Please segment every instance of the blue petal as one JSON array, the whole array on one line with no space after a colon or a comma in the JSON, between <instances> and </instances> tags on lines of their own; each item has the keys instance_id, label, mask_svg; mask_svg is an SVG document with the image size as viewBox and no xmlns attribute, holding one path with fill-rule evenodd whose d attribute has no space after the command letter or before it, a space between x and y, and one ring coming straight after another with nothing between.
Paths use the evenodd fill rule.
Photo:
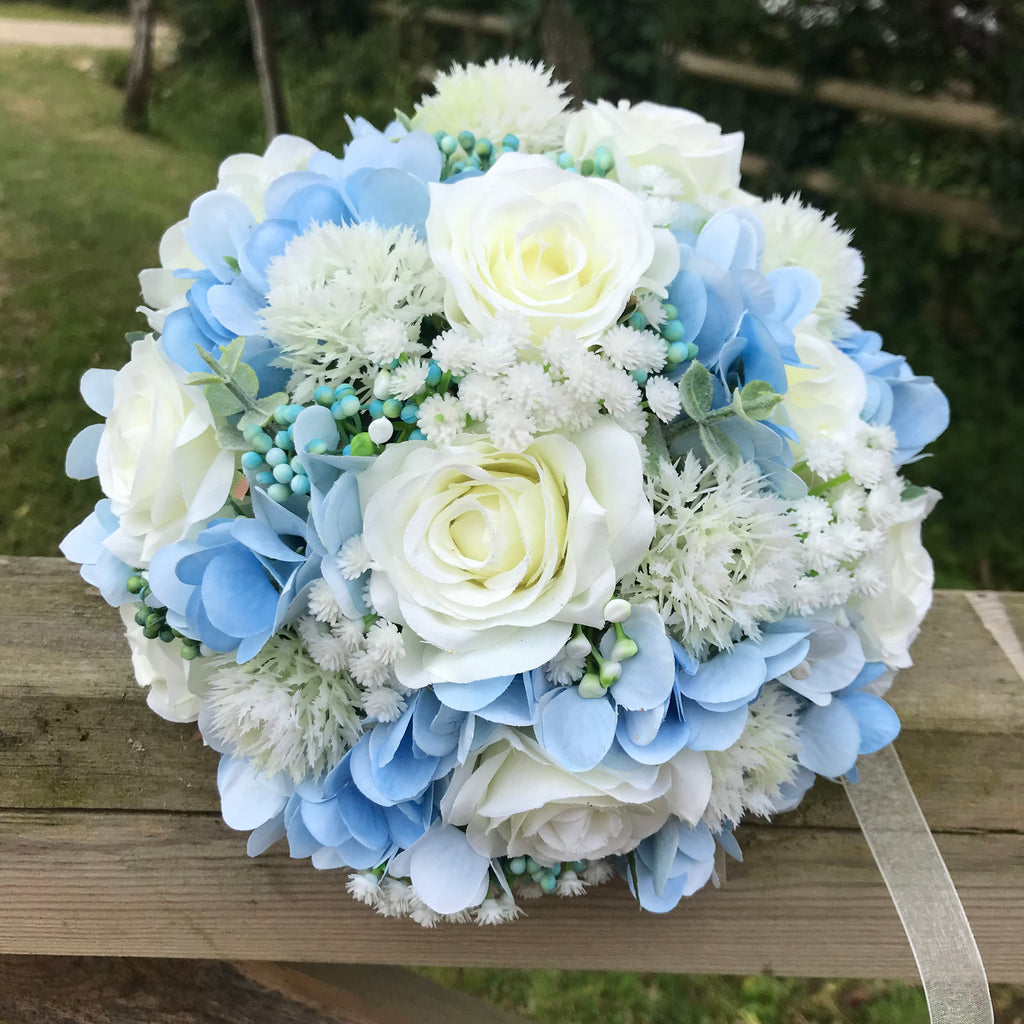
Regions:
<instances>
[{"instance_id":1,"label":"blue petal","mask_svg":"<svg viewBox=\"0 0 1024 1024\"><path fill-rule=\"evenodd\" d=\"M222 815L226 824L233 829L242 830L254 829L276 817L284 808L290 794L291 784L281 776L269 778L256 770L249 761L223 756L219 764L217 782L221 799Z\"/></svg>"},{"instance_id":2,"label":"blue petal","mask_svg":"<svg viewBox=\"0 0 1024 1024\"><path fill-rule=\"evenodd\" d=\"M642 710L661 707L671 694L675 681L675 661L671 644L665 630L664 621L655 609L644 606L634 608L626 624L628 634L637 644L638 654L622 662L622 674L610 690L613 699L619 706L629 710ZM601 652L608 658L615 640L615 630L609 630L601 644Z\"/></svg>"},{"instance_id":3,"label":"blue petal","mask_svg":"<svg viewBox=\"0 0 1024 1024\"><path fill-rule=\"evenodd\" d=\"M214 628L227 635L240 638L254 635L274 624L279 593L269 584L260 562L242 547L226 546L211 561L203 575L201 586L202 599L209 621Z\"/></svg>"},{"instance_id":4,"label":"blue petal","mask_svg":"<svg viewBox=\"0 0 1024 1024\"><path fill-rule=\"evenodd\" d=\"M441 702L450 708L461 711L475 712L491 703L503 694L509 688L514 676L501 676L466 684L444 683L434 684L433 691Z\"/></svg>"},{"instance_id":5,"label":"blue petal","mask_svg":"<svg viewBox=\"0 0 1024 1024\"><path fill-rule=\"evenodd\" d=\"M229 282L235 277L235 270L225 261L225 257L235 259L257 225L252 213L241 198L225 190L204 193L193 202L185 228L185 237L190 249L207 268L222 282Z\"/></svg>"},{"instance_id":6,"label":"blue petal","mask_svg":"<svg viewBox=\"0 0 1024 1024\"><path fill-rule=\"evenodd\" d=\"M616 711L607 698L591 699L580 697L576 687L566 687L544 696L538 704L538 716L535 728L538 740L552 758L571 772L582 772L591 769L601 762L614 740L617 721Z\"/></svg>"},{"instance_id":7,"label":"blue petal","mask_svg":"<svg viewBox=\"0 0 1024 1024\"><path fill-rule=\"evenodd\" d=\"M412 848L409 864L410 879L419 898L434 911L441 914L456 913L480 903L486 895L490 866L490 860L473 850L463 832L453 826L435 823Z\"/></svg>"},{"instance_id":8,"label":"blue petal","mask_svg":"<svg viewBox=\"0 0 1024 1024\"><path fill-rule=\"evenodd\" d=\"M118 371L108 369L92 368L85 371L80 382L80 393L89 407L99 415L105 418L109 416L112 410L114 401L114 380Z\"/></svg>"},{"instance_id":9,"label":"blue petal","mask_svg":"<svg viewBox=\"0 0 1024 1024\"><path fill-rule=\"evenodd\" d=\"M722 703L744 698L751 698L765 681L765 660L754 642L742 641L726 651L701 664L694 676L678 674L676 684L678 690L685 696L703 703Z\"/></svg>"},{"instance_id":10,"label":"blue petal","mask_svg":"<svg viewBox=\"0 0 1024 1024\"><path fill-rule=\"evenodd\" d=\"M822 287L817 277L809 271L799 267L783 267L772 271L765 275L772 286L776 303L775 316L792 329L813 311L821 297Z\"/></svg>"},{"instance_id":11,"label":"blue petal","mask_svg":"<svg viewBox=\"0 0 1024 1024\"><path fill-rule=\"evenodd\" d=\"M89 479L97 475L97 453L100 439L105 428L105 424L99 423L87 426L74 437L69 446L65 461L65 473L70 479L81 480Z\"/></svg>"},{"instance_id":12,"label":"blue petal","mask_svg":"<svg viewBox=\"0 0 1024 1024\"><path fill-rule=\"evenodd\" d=\"M691 701L683 700L683 716L691 730L691 736L687 744L689 748L698 751L719 751L728 749L738 740L744 729L748 718L748 706L744 705L738 708L722 712L710 711Z\"/></svg>"},{"instance_id":13,"label":"blue petal","mask_svg":"<svg viewBox=\"0 0 1024 1024\"><path fill-rule=\"evenodd\" d=\"M862 692L850 694L841 698L842 703L856 716L860 731L859 755L870 754L885 747L897 737L900 731L900 721L894 709L883 699L874 695Z\"/></svg>"},{"instance_id":14,"label":"blue petal","mask_svg":"<svg viewBox=\"0 0 1024 1024\"><path fill-rule=\"evenodd\" d=\"M860 732L856 716L840 699L824 707L811 705L800 715L800 734L801 746L798 756L799 763L818 774L831 778L839 778L853 767L860 747Z\"/></svg>"},{"instance_id":15,"label":"blue petal","mask_svg":"<svg viewBox=\"0 0 1024 1024\"><path fill-rule=\"evenodd\" d=\"M194 321L191 310L186 306L170 313L165 319L160 339L160 343L167 357L188 372L203 372L208 369L205 363L196 352L196 346L211 353L217 348L214 342L203 333Z\"/></svg>"}]
</instances>

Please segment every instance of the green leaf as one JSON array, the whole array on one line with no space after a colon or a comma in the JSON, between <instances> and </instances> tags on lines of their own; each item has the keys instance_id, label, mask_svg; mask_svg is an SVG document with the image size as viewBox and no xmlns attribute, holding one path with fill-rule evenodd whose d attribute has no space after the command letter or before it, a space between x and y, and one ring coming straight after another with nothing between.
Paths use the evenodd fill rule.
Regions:
<instances>
[{"instance_id":1,"label":"green leaf","mask_svg":"<svg viewBox=\"0 0 1024 1024\"><path fill-rule=\"evenodd\" d=\"M232 383L255 400L257 394L259 389L259 383L257 375L251 366L245 363L239 363L235 369L231 372L230 377Z\"/></svg>"},{"instance_id":2,"label":"green leaf","mask_svg":"<svg viewBox=\"0 0 1024 1024\"><path fill-rule=\"evenodd\" d=\"M228 417L243 411L245 407L244 403L222 382L217 382L206 386L204 393L212 411L215 416Z\"/></svg>"},{"instance_id":3,"label":"green leaf","mask_svg":"<svg viewBox=\"0 0 1024 1024\"><path fill-rule=\"evenodd\" d=\"M737 415L749 421L762 420L768 417L777 404L782 400L782 396L774 390L768 382L761 380L754 380L747 383L742 389L734 390L732 405Z\"/></svg>"},{"instance_id":4,"label":"green leaf","mask_svg":"<svg viewBox=\"0 0 1024 1024\"><path fill-rule=\"evenodd\" d=\"M248 450L250 446L243 436L240 430L227 424L218 426L216 434L218 444L224 449L233 450Z\"/></svg>"},{"instance_id":5,"label":"green leaf","mask_svg":"<svg viewBox=\"0 0 1024 1024\"><path fill-rule=\"evenodd\" d=\"M725 432L720 427L702 424L699 429L701 441L711 461L721 460L733 467L738 466L742 460L739 448Z\"/></svg>"},{"instance_id":6,"label":"green leaf","mask_svg":"<svg viewBox=\"0 0 1024 1024\"><path fill-rule=\"evenodd\" d=\"M906 501L911 501L922 496L926 493L926 489L920 486L907 482L904 486L901 495L901 500Z\"/></svg>"},{"instance_id":7,"label":"green leaf","mask_svg":"<svg viewBox=\"0 0 1024 1024\"><path fill-rule=\"evenodd\" d=\"M687 415L698 423L704 420L711 411L714 391L711 373L700 363L694 360L678 384L682 406Z\"/></svg>"},{"instance_id":8,"label":"green leaf","mask_svg":"<svg viewBox=\"0 0 1024 1024\"><path fill-rule=\"evenodd\" d=\"M225 264L236 273L240 273L240 264L236 258L229 256L223 256L222 258Z\"/></svg>"},{"instance_id":9,"label":"green leaf","mask_svg":"<svg viewBox=\"0 0 1024 1024\"><path fill-rule=\"evenodd\" d=\"M645 455L645 470L649 473L656 472L663 459L672 462L665 435L657 418L653 414L647 413L647 425L643 439L643 444Z\"/></svg>"},{"instance_id":10,"label":"green leaf","mask_svg":"<svg viewBox=\"0 0 1024 1024\"><path fill-rule=\"evenodd\" d=\"M185 380L186 384L193 385L207 385L224 383L222 377L196 372L188 375Z\"/></svg>"},{"instance_id":11,"label":"green leaf","mask_svg":"<svg viewBox=\"0 0 1024 1024\"><path fill-rule=\"evenodd\" d=\"M412 130L412 122L409 116L399 109L394 107L394 112L395 120L403 126L406 130L411 131Z\"/></svg>"},{"instance_id":12,"label":"green leaf","mask_svg":"<svg viewBox=\"0 0 1024 1024\"><path fill-rule=\"evenodd\" d=\"M138 341L145 339L147 336L146 332L138 331L125 332L125 339L129 344L133 344Z\"/></svg>"},{"instance_id":13,"label":"green leaf","mask_svg":"<svg viewBox=\"0 0 1024 1024\"><path fill-rule=\"evenodd\" d=\"M244 338L238 337L222 349L219 362L222 371L229 380L235 375L241 361L245 345Z\"/></svg>"}]
</instances>

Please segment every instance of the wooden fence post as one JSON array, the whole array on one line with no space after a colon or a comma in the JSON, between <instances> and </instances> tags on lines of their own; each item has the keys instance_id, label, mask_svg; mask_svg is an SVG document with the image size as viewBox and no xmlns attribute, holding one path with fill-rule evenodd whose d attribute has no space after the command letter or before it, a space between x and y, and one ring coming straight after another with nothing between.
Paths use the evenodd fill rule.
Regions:
<instances>
[{"instance_id":1,"label":"wooden fence post","mask_svg":"<svg viewBox=\"0 0 1024 1024\"><path fill-rule=\"evenodd\" d=\"M153 36L158 0L129 0L129 10L133 33L133 41L125 89L125 101L123 111L123 123L129 130L142 132L148 129L148 106L153 58Z\"/></svg>"},{"instance_id":2,"label":"wooden fence post","mask_svg":"<svg viewBox=\"0 0 1024 1024\"><path fill-rule=\"evenodd\" d=\"M254 60L259 80L264 109L267 139L269 143L277 135L289 132L289 121L281 81L276 46L271 23L271 9L266 0L245 0L251 31Z\"/></svg>"}]
</instances>

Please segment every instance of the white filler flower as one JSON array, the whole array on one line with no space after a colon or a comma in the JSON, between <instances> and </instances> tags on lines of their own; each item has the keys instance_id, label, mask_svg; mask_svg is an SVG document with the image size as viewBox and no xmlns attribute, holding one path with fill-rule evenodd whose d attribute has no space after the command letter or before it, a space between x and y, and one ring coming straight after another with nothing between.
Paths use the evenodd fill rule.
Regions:
<instances>
[{"instance_id":1,"label":"white filler flower","mask_svg":"<svg viewBox=\"0 0 1024 1024\"><path fill-rule=\"evenodd\" d=\"M394 667L400 683L417 688L439 681L468 682L534 668L555 655L568 639L573 622L599 626L618 579L633 571L652 540L653 516L643 491L640 453L634 438L606 419L572 438L550 434L534 440L522 453L505 452L475 435L462 436L453 446L436 449L426 442L406 442L389 446L359 478L366 547L374 562L369 590L374 608L391 621L410 627L404 634L406 654Z\"/></svg>"},{"instance_id":2,"label":"white filler flower","mask_svg":"<svg viewBox=\"0 0 1024 1024\"><path fill-rule=\"evenodd\" d=\"M489 60L484 64L453 65L449 72L439 72L434 79L435 94L423 97L416 107L412 122L412 128L432 132L441 130L454 135L467 130L499 147L507 134L515 134L523 151L538 152L556 147L561 140L564 110L568 102L565 83L553 81L551 71L539 64L533 65L518 58L506 56L497 61Z\"/></svg>"},{"instance_id":3,"label":"white filler flower","mask_svg":"<svg viewBox=\"0 0 1024 1024\"><path fill-rule=\"evenodd\" d=\"M228 498L235 471L235 453L219 446L214 417L200 387L185 385L185 372L166 357L159 343L150 336L133 343L130 360L114 378L114 403L98 444L97 461L101 489L111 500L111 509L119 519L119 529L104 541L108 549L130 566L147 567L156 551L195 532L222 508Z\"/></svg>"},{"instance_id":4,"label":"white filler flower","mask_svg":"<svg viewBox=\"0 0 1024 1024\"><path fill-rule=\"evenodd\" d=\"M485 175L450 184L430 185L431 207L427 222L427 242L431 257L448 282L444 308L450 321L483 332L491 328L495 316L506 312L525 316L534 340L541 340L559 328L573 332L578 340L594 339L617 322L635 290L653 291L663 297L679 266L679 249L670 231L650 228L637 198L616 183L563 171L546 158L508 153Z\"/></svg>"}]
</instances>

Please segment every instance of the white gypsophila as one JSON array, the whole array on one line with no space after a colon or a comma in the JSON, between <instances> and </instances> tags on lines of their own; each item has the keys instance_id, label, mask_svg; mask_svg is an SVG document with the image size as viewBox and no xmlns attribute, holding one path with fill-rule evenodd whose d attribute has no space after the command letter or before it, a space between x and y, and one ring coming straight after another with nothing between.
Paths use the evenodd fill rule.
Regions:
<instances>
[{"instance_id":1,"label":"white gypsophila","mask_svg":"<svg viewBox=\"0 0 1024 1024\"><path fill-rule=\"evenodd\" d=\"M564 869L559 876L555 890L555 894L561 897L575 897L585 894L587 887L587 883L578 877L576 872L570 869Z\"/></svg>"},{"instance_id":2,"label":"white gypsophila","mask_svg":"<svg viewBox=\"0 0 1024 1024\"><path fill-rule=\"evenodd\" d=\"M499 895L494 897L488 896L483 901L473 912L474 921L479 925L499 925L518 918L523 913L510 894L503 892Z\"/></svg>"},{"instance_id":3,"label":"white gypsophila","mask_svg":"<svg viewBox=\"0 0 1024 1024\"><path fill-rule=\"evenodd\" d=\"M624 582L618 594L634 603L652 602L659 610L669 631L691 654L702 658L712 646L725 650L743 636L759 637L759 622L775 620L787 610L794 586L801 576L800 543L786 501L767 489L756 463L744 462L735 467L715 463L705 469L691 452L680 467L663 458L644 484L655 513L655 536L635 575Z\"/></svg>"},{"instance_id":4,"label":"white gypsophila","mask_svg":"<svg viewBox=\"0 0 1024 1024\"><path fill-rule=\"evenodd\" d=\"M404 695L393 688L388 686L381 686L375 689L364 692L361 698L361 705L367 716L383 723L388 723L396 721L406 709L406 700Z\"/></svg>"},{"instance_id":5,"label":"white gypsophila","mask_svg":"<svg viewBox=\"0 0 1024 1024\"><path fill-rule=\"evenodd\" d=\"M344 542L336 558L337 565L343 576L347 579L352 580L357 578L372 567L372 560L363 542L362 535L357 534Z\"/></svg>"},{"instance_id":6,"label":"white gypsophila","mask_svg":"<svg viewBox=\"0 0 1024 1024\"><path fill-rule=\"evenodd\" d=\"M257 770L269 776L282 772L298 782L309 777L319 778L336 765L361 735L360 690L346 673L326 671L313 660L301 636L288 632L274 635L256 657L241 665L225 658L211 673L202 705L217 735L231 746L238 757L249 758Z\"/></svg>"},{"instance_id":7,"label":"white gypsophila","mask_svg":"<svg viewBox=\"0 0 1024 1024\"><path fill-rule=\"evenodd\" d=\"M113 403L100 437L96 457L100 485L118 522L118 529L104 540L104 546L129 566L146 568L157 551L174 542L195 537L210 518L216 515L226 504L235 475L236 452L222 448L218 440L216 420L202 389L186 384L186 372L166 356L159 342L150 335L132 344L130 361L116 373L113 383Z\"/></svg>"},{"instance_id":8,"label":"white gypsophila","mask_svg":"<svg viewBox=\"0 0 1024 1024\"><path fill-rule=\"evenodd\" d=\"M860 253L849 244L854 234L838 227L835 214L828 215L812 206L804 205L799 195L794 194L786 198L775 196L752 207L765 228L765 245L761 262L762 271L766 273L781 267L798 266L813 272L821 284L822 294L815 309L822 331L833 337L837 327L859 300L864 273L864 263Z\"/></svg>"},{"instance_id":9,"label":"white gypsophila","mask_svg":"<svg viewBox=\"0 0 1024 1024\"><path fill-rule=\"evenodd\" d=\"M344 615L330 587L324 579L320 578L314 582L309 591L308 600L308 612L319 622L323 622L329 625L334 625L341 621Z\"/></svg>"},{"instance_id":10,"label":"white gypsophila","mask_svg":"<svg viewBox=\"0 0 1024 1024\"><path fill-rule=\"evenodd\" d=\"M557 146L561 139L564 120L563 113L569 101L566 84L553 79L552 71L539 63L535 65L516 57L505 56L498 60L489 60L482 64L453 65L449 72L438 71L433 81L434 94L424 96L416 106L411 122L413 129L435 132L441 130L456 136L464 129L500 148L506 135L515 135L523 152L541 152Z\"/></svg>"},{"instance_id":11,"label":"white gypsophila","mask_svg":"<svg viewBox=\"0 0 1024 1024\"><path fill-rule=\"evenodd\" d=\"M783 787L794 778L798 767L796 756L800 747L798 731L798 703L795 697L779 685L769 685L749 708L747 723L739 739L725 751L709 751L707 755L712 777L711 795L703 820L713 832L719 831L726 822L737 823L746 812L767 816L775 805Z\"/></svg>"},{"instance_id":12,"label":"white gypsophila","mask_svg":"<svg viewBox=\"0 0 1024 1024\"><path fill-rule=\"evenodd\" d=\"M196 683L209 672L210 659L198 658L188 661L181 657L181 645L177 641L169 644L157 639L147 639L134 617L141 605L132 603L120 606L119 610L131 652L133 671L138 684L147 689L146 700L151 710L166 720L179 723L196 721L202 702L193 690L202 688Z\"/></svg>"},{"instance_id":13,"label":"white gypsophila","mask_svg":"<svg viewBox=\"0 0 1024 1024\"><path fill-rule=\"evenodd\" d=\"M598 340L598 344L605 357L615 366L629 372L640 370L650 373L661 371L666 362L668 345L665 339L651 331L641 331L620 323L606 332ZM659 311L663 310L660 300L652 297Z\"/></svg>"},{"instance_id":14,"label":"white gypsophila","mask_svg":"<svg viewBox=\"0 0 1024 1024\"><path fill-rule=\"evenodd\" d=\"M690 111L649 102L633 104L624 99L615 104L602 99L570 114L563 147L579 162L586 157L594 158L599 146L607 147L615 160L611 176L632 190L645 191L656 197L706 205L708 199L728 197L739 185L743 136L740 132L723 134L719 126ZM640 168L658 168L664 175L656 177L649 171L642 178Z\"/></svg>"},{"instance_id":15,"label":"white gypsophila","mask_svg":"<svg viewBox=\"0 0 1024 1024\"><path fill-rule=\"evenodd\" d=\"M391 372L389 387L391 397L405 401L411 398L426 386L429 370L429 363L420 357L412 357L402 363Z\"/></svg>"},{"instance_id":16,"label":"white gypsophila","mask_svg":"<svg viewBox=\"0 0 1024 1024\"><path fill-rule=\"evenodd\" d=\"M434 928L444 920L444 916L435 911L424 903L418 896L414 896L411 902L409 914L409 918L416 923L425 928Z\"/></svg>"},{"instance_id":17,"label":"white gypsophila","mask_svg":"<svg viewBox=\"0 0 1024 1024\"><path fill-rule=\"evenodd\" d=\"M542 865L625 854L659 830L672 815L694 825L706 809L711 781L706 759L702 752L684 749L663 764L613 768L604 764L583 772L571 772L559 766L530 734L501 726L486 745L470 754L464 763L456 767L440 807L443 821L465 828L467 841L481 856L531 856Z\"/></svg>"},{"instance_id":18,"label":"white gypsophila","mask_svg":"<svg viewBox=\"0 0 1024 1024\"><path fill-rule=\"evenodd\" d=\"M376 910L384 917L404 917L409 915L417 898L412 887L408 882L387 876L382 882L379 901Z\"/></svg>"},{"instance_id":19,"label":"white gypsophila","mask_svg":"<svg viewBox=\"0 0 1024 1024\"><path fill-rule=\"evenodd\" d=\"M607 883L614 877L615 873L611 865L605 860L590 860L587 865L582 874L583 881L589 886L595 886Z\"/></svg>"},{"instance_id":20,"label":"white gypsophila","mask_svg":"<svg viewBox=\"0 0 1024 1024\"><path fill-rule=\"evenodd\" d=\"M378 904L381 896L380 880L373 871L351 872L346 882L346 889L354 899L369 906L374 907Z\"/></svg>"},{"instance_id":21,"label":"white gypsophila","mask_svg":"<svg viewBox=\"0 0 1024 1024\"><path fill-rule=\"evenodd\" d=\"M380 364L389 363L406 353L410 345L409 325L393 318L385 317L366 325L364 336L364 348L369 362Z\"/></svg>"},{"instance_id":22,"label":"white gypsophila","mask_svg":"<svg viewBox=\"0 0 1024 1024\"><path fill-rule=\"evenodd\" d=\"M544 666L544 671L549 681L558 686L565 686L579 681L585 673L587 659L591 650L589 642L572 639L551 659Z\"/></svg>"},{"instance_id":23,"label":"white gypsophila","mask_svg":"<svg viewBox=\"0 0 1024 1024\"><path fill-rule=\"evenodd\" d=\"M664 297L679 268L679 247L670 231L648 225L636 197L615 182L570 173L543 157L506 152L485 175L464 178L453 184L430 184L430 212L426 221L427 241L432 259L447 281L444 310L450 322L484 333L495 317L508 312L526 317L535 344L560 327L589 342L618 321L635 291L647 290Z\"/></svg>"},{"instance_id":24,"label":"white gypsophila","mask_svg":"<svg viewBox=\"0 0 1024 1024\"><path fill-rule=\"evenodd\" d=\"M395 663L404 653L404 642L398 628L395 624L384 619L378 619L371 627L366 637L367 649L384 664L390 665Z\"/></svg>"},{"instance_id":25,"label":"white gypsophila","mask_svg":"<svg viewBox=\"0 0 1024 1024\"><path fill-rule=\"evenodd\" d=\"M443 447L452 443L466 427L466 413L458 398L447 394L443 395L435 394L426 398L419 408L417 425L428 441L438 447Z\"/></svg>"},{"instance_id":26,"label":"white gypsophila","mask_svg":"<svg viewBox=\"0 0 1024 1024\"><path fill-rule=\"evenodd\" d=\"M675 419L680 413L682 408L679 390L677 385L664 376L659 375L649 378L645 387L645 394L649 408L661 422L668 423Z\"/></svg>"},{"instance_id":27,"label":"white gypsophila","mask_svg":"<svg viewBox=\"0 0 1024 1024\"><path fill-rule=\"evenodd\" d=\"M282 347L281 364L293 371L290 389L294 402L307 402L319 384L340 384L365 371L376 362L370 349L377 353L379 339L367 344L366 328L390 320L407 331L400 353L418 355L425 351L416 340L422 318L442 310L445 282L432 263L426 247L408 227L381 228L373 221L352 225L320 224L289 242L284 253L273 260L268 271L269 288L266 305L261 312L268 336Z\"/></svg>"}]
</instances>

